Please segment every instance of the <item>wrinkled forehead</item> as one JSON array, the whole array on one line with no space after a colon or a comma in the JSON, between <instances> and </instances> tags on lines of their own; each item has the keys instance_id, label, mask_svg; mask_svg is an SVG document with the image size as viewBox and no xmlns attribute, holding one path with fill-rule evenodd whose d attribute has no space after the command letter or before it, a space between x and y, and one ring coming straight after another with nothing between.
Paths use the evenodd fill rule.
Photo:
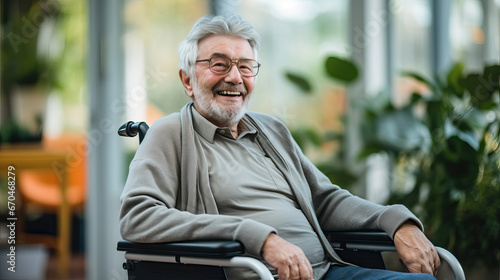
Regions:
<instances>
[{"instance_id":1,"label":"wrinkled forehead","mask_svg":"<svg viewBox=\"0 0 500 280\"><path fill-rule=\"evenodd\" d=\"M240 37L227 35L210 35L198 41L198 55L197 59L204 59L209 58L215 55L219 56L222 55L226 56L232 59L240 59L242 58L255 59L255 55L253 50L248 40Z\"/></svg>"}]
</instances>

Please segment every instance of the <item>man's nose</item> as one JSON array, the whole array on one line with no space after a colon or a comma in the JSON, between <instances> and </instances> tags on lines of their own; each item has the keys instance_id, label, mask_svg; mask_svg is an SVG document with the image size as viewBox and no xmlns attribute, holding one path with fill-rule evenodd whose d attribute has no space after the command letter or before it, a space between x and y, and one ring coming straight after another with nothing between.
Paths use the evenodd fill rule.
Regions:
<instances>
[{"instance_id":1,"label":"man's nose","mask_svg":"<svg viewBox=\"0 0 500 280\"><path fill-rule=\"evenodd\" d=\"M240 84L244 81L242 81L242 77L240 73L237 68L237 65L233 65L230 70L226 75L224 79L225 82L235 84Z\"/></svg>"}]
</instances>

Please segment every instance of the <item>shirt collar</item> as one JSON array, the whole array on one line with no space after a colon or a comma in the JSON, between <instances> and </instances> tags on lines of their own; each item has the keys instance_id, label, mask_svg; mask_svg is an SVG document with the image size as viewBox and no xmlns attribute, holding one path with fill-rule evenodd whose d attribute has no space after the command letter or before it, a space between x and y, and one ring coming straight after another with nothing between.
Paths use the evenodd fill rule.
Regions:
<instances>
[{"instance_id":1,"label":"shirt collar","mask_svg":"<svg viewBox=\"0 0 500 280\"><path fill-rule=\"evenodd\" d=\"M196 132L204 138L211 143L213 143L216 134L232 139L234 139L231 133L230 128L226 127L218 127L212 123L204 117L192 106L191 108L193 119L193 125ZM250 137L251 141L255 141L258 132L248 120L247 121L245 117L240 121L240 125L242 125L243 131L239 133L238 139L244 137Z\"/></svg>"}]
</instances>

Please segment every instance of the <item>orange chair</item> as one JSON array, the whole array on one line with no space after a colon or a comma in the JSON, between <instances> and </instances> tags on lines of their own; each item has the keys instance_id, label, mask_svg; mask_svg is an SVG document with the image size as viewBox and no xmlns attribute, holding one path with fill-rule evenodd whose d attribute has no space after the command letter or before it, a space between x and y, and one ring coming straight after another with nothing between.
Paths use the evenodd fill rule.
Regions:
<instances>
[{"instance_id":1,"label":"orange chair","mask_svg":"<svg viewBox=\"0 0 500 280\"><path fill-rule=\"evenodd\" d=\"M86 139L84 135L65 135L56 139L42 139L43 149L65 154L66 158L66 166L61 166L55 163L43 170L24 170L18 173L18 189L21 196L21 208L19 212L20 228L19 237L20 241L27 243L38 243L43 244L49 248L57 250L59 254L58 267L58 271L61 276L67 275L69 266L69 259L71 250L70 246L71 226L71 213L82 211L86 196L86 157L87 153L86 144ZM68 207L64 220L57 215L59 232L66 230L67 240L62 241L58 239L61 236L53 236L25 233L22 226L27 212L60 213L60 207L62 200L61 181L64 174L66 177L66 199Z\"/></svg>"}]
</instances>

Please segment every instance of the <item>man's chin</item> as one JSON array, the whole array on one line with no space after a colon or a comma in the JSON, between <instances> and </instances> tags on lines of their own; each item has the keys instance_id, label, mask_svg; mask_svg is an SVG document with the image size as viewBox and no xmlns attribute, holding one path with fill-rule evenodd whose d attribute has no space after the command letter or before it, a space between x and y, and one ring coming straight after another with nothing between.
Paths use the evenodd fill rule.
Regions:
<instances>
[{"instance_id":1,"label":"man's chin","mask_svg":"<svg viewBox=\"0 0 500 280\"><path fill-rule=\"evenodd\" d=\"M215 124L219 126L227 126L229 127L237 123L243 118L247 111L249 104L248 100L244 101L240 99L233 100L233 102L229 102L232 100L225 100L217 98L210 100L199 100L198 105L208 118Z\"/></svg>"},{"instance_id":2,"label":"man's chin","mask_svg":"<svg viewBox=\"0 0 500 280\"><path fill-rule=\"evenodd\" d=\"M214 118L218 119L219 123L228 126L232 126L230 125L236 124L243 118L246 113L246 110L245 110L241 108L241 109L234 111L228 111L230 110L224 111L220 111L214 114Z\"/></svg>"}]
</instances>

